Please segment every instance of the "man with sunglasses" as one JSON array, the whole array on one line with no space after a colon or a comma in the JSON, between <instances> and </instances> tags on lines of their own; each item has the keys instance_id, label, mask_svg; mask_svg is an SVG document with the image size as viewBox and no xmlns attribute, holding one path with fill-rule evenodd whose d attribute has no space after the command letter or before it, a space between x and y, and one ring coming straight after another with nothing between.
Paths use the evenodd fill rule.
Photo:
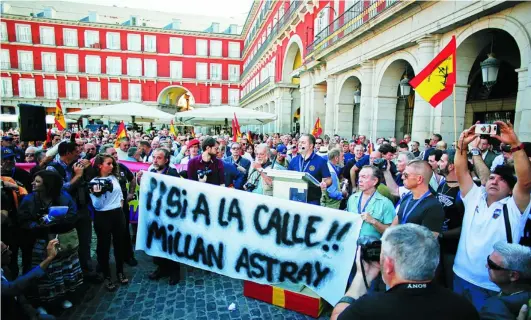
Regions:
<instances>
[{"instance_id":1,"label":"man with sunglasses","mask_svg":"<svg viewBox=\"0 0 531 320\"><path fill-rule=\"evenodd\" d=\"M499 294L488 299L480 311L480 315L481 319L514 319L518 316L522 306L527 304L531 298L531 248L516 244L510 244L503 241L500 241L494 244L494 250L487 258L487 267L490 280L498 286L501 290Z\"/></svg>"},{"instance_id":2,"label":"man with sunglasses","mask_svg":"<svg viewBox=\"0 0 531 320\"><path fill-rule=\"evenodd\" d=\"M250 169L251 163L249 160L242 157L241 154L244 151L239 143L236 142L231 144L230 148L231 154L231 156L226 158L225 159L226 162L234 164L240 172L244 174L245 180L247 179L247 176Z\"/></svg>"},{"instance_id":3,"label":"man with sunglasses","mask_svg":"<svg viewBox=\"0 0 531 320\"><path fill-rule=\"evenodd\" d=\"M468 298L478 310L484 305L485 301L499 291L499 287L489 279L489 272L484 266L485 257L490 254L494 244L499 241L519 243L521 235L522 225L529 212L531 205L530 197L531 189L531 164L525 152L523 145L516 135L511 124L497 121L497 125L501 134L493 137L510 146L514 161L515 178L511 167L499 166L491 174L489 168L485 164L478 149L472 149L474 166L482 179L483 187L478 187L473 181L468 169L467 148L472 141L477 140L478 136L475 132L475 125L463 132L459 139L455 160L456 174L465 209L460 239L453 269L454 273L454 291Z\"/></svg>"}]
</instances>

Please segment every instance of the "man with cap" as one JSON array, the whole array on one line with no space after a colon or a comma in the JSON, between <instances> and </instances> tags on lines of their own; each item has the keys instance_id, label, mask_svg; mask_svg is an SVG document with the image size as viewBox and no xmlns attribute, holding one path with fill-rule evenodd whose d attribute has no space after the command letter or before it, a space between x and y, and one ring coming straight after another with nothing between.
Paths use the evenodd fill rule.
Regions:
<instances>
[{"instance_id":1,"label":"man with cap","mask_svg":"<svg viewBox=\"0 0 531 320\"><path fill-rule=\"evenodd\" d=\"M486 300L498 292L500 287L490 281L488 270L485 266L485 258L490 254L495 243L499 241L510 243L519 243L524 220L529 213L531 206L530 196L531 192L531 164L525 152L524 147L513 130L511 123L496 121L501 134L493 137L510 146L514 161L515 177L512 168L505 166L499 166L491 173L477 149L472 148L473 162L484 186L478 187L472 179L468 169L467 148L475 139L478 144L478 137L475 133L475 125L463 132L459 139L455 159L455 169L461 197L465 208L461 233L453 268L454 274L454 291L468 298L478 310L484 305Z\"/></svg>"},{"instance_id":2,"label":"man with cap","mask_svg":"<svg viewBox=\"0 0 531 320\"><path fill-rule=\"evenodd\" d=\"M277 153L276 159L276 163L281 166L287 169L289 164L289 160L287 158L287 148L285 145L281 144L279 144L276 149Z\"/></svg>"},{"instance_id":3,"label":"man with cap","mask_svg":"<svg viewBox=\"0 0 531 320\"><path fill-rule=\"evenodd\" d=\"M188 162L199 154L199 150L200 142L198 139L193 139L188 142L188 143L186 147L181 148L181 151L179 155L183 155L181 159L179 160L179 156L175 157L177 162L178 160L180 164L188 164ZM185 156L186 151L190 152L189 153L189 154Z\"/></svg>"}]
</instances>

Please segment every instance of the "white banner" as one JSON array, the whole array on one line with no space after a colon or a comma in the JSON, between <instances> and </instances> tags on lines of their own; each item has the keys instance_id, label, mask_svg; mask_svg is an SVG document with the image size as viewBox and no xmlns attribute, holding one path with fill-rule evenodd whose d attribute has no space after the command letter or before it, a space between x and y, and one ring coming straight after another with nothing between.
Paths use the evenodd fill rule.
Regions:
<instances>
[{"instance_id":1,"label":"white banner","mask_svg":"<svg viewBox=\"0 0 531 320\"><path fill-rule=\"evenodd\" d=\"M140 185L139 214L136 249L145 251L148 255L166 258L192 266L221 274L230 277L264 284L293 283L304 284L334 306L343 296L354 259L356 244L362 222L358 215L313 205L265 196L153 173L145 172Z\"/></svg>"}]
</instances>

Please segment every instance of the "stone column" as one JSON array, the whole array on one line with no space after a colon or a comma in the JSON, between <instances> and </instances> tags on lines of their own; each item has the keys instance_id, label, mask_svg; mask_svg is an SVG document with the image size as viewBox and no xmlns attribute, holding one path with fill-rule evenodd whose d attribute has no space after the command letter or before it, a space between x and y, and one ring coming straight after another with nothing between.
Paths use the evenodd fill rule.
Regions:
<instances>
[{"instance_id":1,"label":"stone column","mask_svg":"<svg viewBox=\"0 0 531 320\"><path fill-rule=\"evenodd\" d=\"M321 122L323 126L323 133L331 136L339 129L334 126L336 119L338 115L338 111L337 106L335 102L336 100L336 95L335 90L337 80L335 76L329 76L326 81L327 82L326 91L326 101L325 112L326 118L324 119L321 118Z\"/></svg>"},{"instance_id":2,"label":"stone column","mask_svg":"<svg viewBox=\"0 0 531 320\"><path fill-rule=\"evenodd\" d=\"M308 113L309 105L309 95L308 88L304 87L302 87L298 90L300 90L301 101L300 120L300 132L303 133L307 132Z\"/></svg>"},{"instance_id":3,"label":"stone column","mask_svg":"<svg viewBox=\"0 0 531 320\"><path fill-rule=\"evenodd\" d=\"M432 134L433 108L430 104L417 94L415 96L412 129L412 140L421 141L427 138ZM435 56L435 46L439 38L430 36L426 36L418 40L418 49L416 55L418 63L418 71L422 70ZM415 75L409 74L410 79ZM402 138L401 136L396 138Z\"/></svg>"},{"instance_id":4,"label":"stone column","mask_svg":"<svg viewBox=\"0 0 531 320\"><path fill-rule=\"evenodd\" d=\"M374 73L375 65L374 61L371 60L361 63L361 69L362 79L360 79L361 83L361 99L360 104L355 106L355 108L359 108L359 123L353 125L358 128L358 134L366 135L368 139L371 137L376 138L375 126L373 126L373 119L374 109L378 107L373 96Z\"/></svg>"},{"instance_id":5,"label":"stone column","mask_svg":"<svg viewBox=\"0 0 531 320\"><path fill-rule=\"evenodd\" d=\"M528 68L520 68L515 70L518 74L518 89L515 112L515 130L517 134L520 141L531 141L531 78L528 78L528 74L529 72ZM531 66L531 63L528 65Z\"/></svg>"},{"instance_id":6,"label":"stone column","mask_svg":"<svg viewBox=\"0 0 531 320\"><path fill-rule=\"evenodd\" d=\"M291 132L292 108L292 97L290 93L290 89L286 88L277 88L276 104L276 108L278 116L278 127L277 131L281 133L287 133Z\"/></svg>"}]
</instances>

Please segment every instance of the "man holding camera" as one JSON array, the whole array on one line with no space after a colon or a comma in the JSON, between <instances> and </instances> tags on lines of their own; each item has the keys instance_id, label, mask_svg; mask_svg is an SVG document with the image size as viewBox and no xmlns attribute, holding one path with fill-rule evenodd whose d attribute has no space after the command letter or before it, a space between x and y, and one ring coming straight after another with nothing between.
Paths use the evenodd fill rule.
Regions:
<instances>
[{"instance_id":1,"label":"man holding camera","mask_svg":"<svg viewBox=\"0 0 531 320\"><path fill-rule=\"evenodd\" d=\"M243 189L249 192L266 195L272 196L272 179L263 171L273 165L270 160L270 149L267 144L259 144L256 148L256 159L252 164L251 169L249 173L247 181L244 186ZM281 169L281 165L277 165L279 166L273 167L273 169Z\"/></svg>"},{"instance_id":2,"label":"man holding camera","mask_svg":"<svg viewBox=\"0 0 531 320\"><path fill-rule=\"evenodd\" d=\"M334 308L331 316L331 320L364 319L468 319L479 319L478 313L467 300L444 288L438 286L432 282L439 262L439 245L437 240L427 228L418 225L408 224L390 227L384 233L381 240L381 251L379 257L361 257L361 250L358 249L356 263L358 270L365 270L357 273L351 285L345 295ZM383 280L390 289L385 292L367 293L367 289L380 272Z\"/></svg>"},{"instance_id":3,"label":"man holding camera","mask_svg":"<svg viewBox=\"0 0 531 320\"><path fill-rule=\"evenodd\" d=\"M471 178L468 168L467 149L468 145L479 136L475 132L475 125L463 132L459 139L455 159L456 175L465 209L460 239L453 269L454 273L454 291L468 298L478 310L484 305L486 299L496 294L499 290L498 286L490 281L488 271L484 266L484 258L490 254L494 244L499 241L519 243L523 221L530 211L531 175L531 164L525 152L524 147L516 135L511 124L497 121L500 134L493 137L510 146L514 161L514 168L516 172L516 179L513 175L513 169L506 166L498 166L491 174L477 149L472 149L474 165L485 187L478 187Z\"/></svg>"},{"instance_id":4,"label":"man holding camera","mask_svg":"<svg viewBox=\"0 0 531 320\"><path fill-rule=\"evenodd\" d=\"M219 146L218 142L212 137L208 137L202 141L202 154L189 160L187 169L188 179L201 182L215 185L224 186L225 177L223 164L221 160L217 159L217 155Z\"/></svg>"}]
</instances>

